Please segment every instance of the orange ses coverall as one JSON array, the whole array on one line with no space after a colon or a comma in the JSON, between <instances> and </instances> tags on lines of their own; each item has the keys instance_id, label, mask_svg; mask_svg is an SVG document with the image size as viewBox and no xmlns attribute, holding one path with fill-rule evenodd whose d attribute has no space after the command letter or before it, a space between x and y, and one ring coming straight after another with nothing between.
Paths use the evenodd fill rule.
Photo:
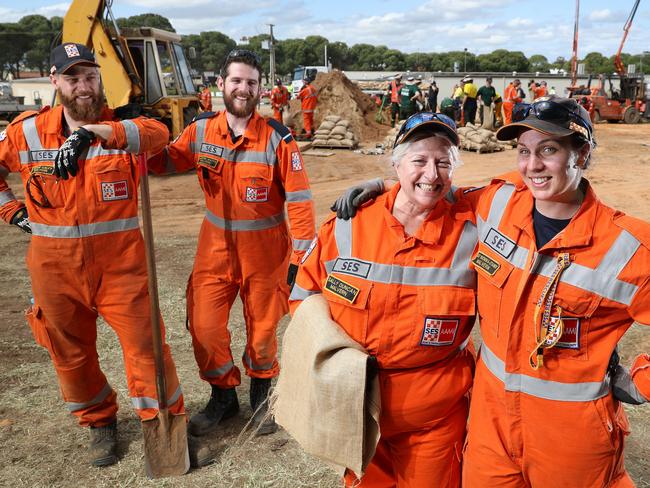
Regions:
<instances>
[{"instance_id":1,"label":"orange ses coverall","mask_svg":"<svg viewBox=\"0 0 650 488\"><path fill-rule=\"evenodd\" d=\"M247 340L243 360L247 375L259 378L270 378L278 375L276 327L279 320L288 310L287 272L292 248L291 262L297 264L315 236L314 209L306 172L300 152L288 129L273 119L266 119L254 112L243 135L233 142L224 111L218 114L208 113L198 116L168 148L169 159L179 172L196 167L200 184L204 192L207 210L200 232L197 253L187 292L188 314L195 356L202 379L223 389L240 385L240 370L234 365L230 345L230 335L227 328L230 309L238 293L243 301ZM291 239L285 221L285 201L291 226Z\"/></svg>"},{"instance_id":2,"label":"orange ses coverall","mask_svg":"<svg viewBox=\"0 0 650 488\"><path fill-rule=\"evenodd\" d=\"M289 98L289 94L288 90L285 86L281 85L279 86L277 85L272 88L271 94L271 102L273 110L273 118L279 122L283 124L282 114L283 108L288 104Z\"/></svg>"},{"instance_id":3,"label":"orange ses coverall","mask_svg":"<svg viewBox=\"0 0 650 488\"><path fill-rule=\"evenodd\" d=\"M382 411L380 421L381 438L375 455L361 481L361 487L458 487L460 483L460 449L464 439L468 408L468 391L472 382L475 355L467 347L475 313L475 276L469 261L477 240L471 207L460 202L454 205L446 200L440 201L414 236L407 236L392 211L399 184L371 204L360 209L354 218L347 221L331 217L326 221L303 261L290 297L290 305L294 310L299 301L319 292L328 300L333 319L378 361ZM345 480L351 487L356 477L350 472Z\"/></svg>"},{"instance_id":4,"label":"orange ses coverall","mask_svg":"<svg viewBox=\"0 0 650 488\"><path fill-rule=\"evenodd\" d=\"M515 104L522 102L522 98L519 97L517 87L516 88L512 82L505 88L503 100L503 107L505 122L506 125L512 123L512 114Z\"/></svg>"},{"instance_id":5,"label":"orange ses coverall","mask_svg":"<svg viewBox=\"0 0 650 488\"><path fill-rule=\"evenodd\" d=\"M303 117L304 129L308 136L314 135L313 134L314 112L317 104L317 89L310 83L305 83L305 84L296 97L301 100L301 106Z\"/></svg>"},{"instance_id":6,"label":"orange ses coverall","mask_svg":"<svg viewBox=\"0 0 650 488\"><path fill-rule=\"evenodd\" d=\"M212 111L212 96L210 91L208 87L205 87L201 92L199 96L202 109L205 111Z\"/></svg>"},{"instance_id":7,"label":"orange ses coverall","mask_svg":"<svg viewBox=\"0 0 650 488\"><path fill-rule=\"evenodd\" d=\"M160 122L142 117L124 121L113 120L112 110L105 110L101 123L113 126L113 137L102 146L98 141L90 147L76 177L65 180L53 176L53 159L66 138L62 126L63 106L21 116L8 127L5 138L0 144L0 164L9 171L20 172L25 189L26 204L33 233L27 256L27 264L31 277L34 303L26 315L36 341L48 350L56 370L65 404L83 426L102 426L112 422L117 411L116 394L101 371L96 350L96 320L100 314L117 334L123 349L129 392L133 405L143 420L154 417L158 411L143 237L139 229L137 199L138 172L130 153L160 150L168 138L168 130ZM183 399L169 348L164 346L170 409L172 413L183 413ZM7 189L0 193L2 217L8 222L17 203Z\"/></svg>"},{"instance_id":8,"label":"orange ses coverall","mask_svg":"<svg viewBox=\"0 0 650 488\"><path fill-rule=\"evenodd\" d=\"M634 487L625 471L623 461L624 438L628 433L628 422L622 406L612 397L608 364L617 343L634 321L650 325L650 225L611 209L599 201L586 180L581 183L585 197L580 209L565 229L541 248L537 250L532 221L533 198L518 174L513 173L495 181L480 197L478 208L479 247L473 259L478 275L478 298L482 343L472 395L467 445L463 465L463 483L467 488L582 487ZM550 324L557 324L561 316L563 329L556 345L543 350L543 363L535 370L537 337L545 310ZM642 355L637 358L630 373L641 395L650 398L650 356ZM535 321L535 308L541 297L540 314ZM558 259L568 253L565 269Z\"/></svg>"}]
</instances>

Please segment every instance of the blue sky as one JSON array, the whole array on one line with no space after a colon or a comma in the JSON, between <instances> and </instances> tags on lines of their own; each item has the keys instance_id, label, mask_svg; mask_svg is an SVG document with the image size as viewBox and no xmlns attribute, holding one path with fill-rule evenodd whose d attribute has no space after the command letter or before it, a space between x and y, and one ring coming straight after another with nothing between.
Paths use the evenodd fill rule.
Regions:
<instances>
[{"instance_id":1,"label":"blue sky","mask_svg":"<svg viewBox=\"0 0 650 488\"><path fill-rule=\"evenodd\" d=\"M526 55L543 54L552 61L558 56L571 57L575 1L571 0L432 0L426 1L310 0L250 0L239 2L231 0L114 0L113 11L117 17L153 12L168 17L179 33L184 34L216 29L239 41L241 37L268 32L268 23L275 23L275 36L280 39L305 37L316 33L334 41L343 41L351 45L357 43L381 44L407 52L446 51L467 48L470 52L481 54L500 48L523 51ZM579 53L582 57L593 50L609 55L616 53L622 36L624 24L635 0L582 0L580 7L580 38ZM15 21L25 15L37 13L47 16L63 15L69 6L69 1L24 0L20 2L0 0L0 19L6 22ZM642 0L624 50L633 54L650 50L650 0Z\"/></svg>"}]
</instances>

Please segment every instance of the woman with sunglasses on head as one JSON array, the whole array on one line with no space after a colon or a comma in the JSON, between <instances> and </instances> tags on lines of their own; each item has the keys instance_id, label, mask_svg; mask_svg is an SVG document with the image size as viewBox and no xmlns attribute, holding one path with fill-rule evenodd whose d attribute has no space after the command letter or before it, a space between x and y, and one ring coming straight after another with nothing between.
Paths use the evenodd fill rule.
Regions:
<instances>
[{"instance_id":1,"label":"woman with sunglasses on head","mask_svg":"<svg viewBox=\"0 0 650 488\"><path fill-rule=\"evenodd\" d=\"M610 208L599 201L583 173L588 168L595 142L588 113L572 99L548 97L531 104L520 104L513 114L513 123L496 132L499 140L517 139L517 171L495 179L489 186L464 195L476 207L479 244L471 260L478 274L478 305L482 342L472 394L467 443L463 463L463 486L468 487L634 487L623 466L623 442L629 426L620 402L642 404L650 397L650 355L637 356L629 372L618 363L617 343L634 321L650 325L650 225ZM376 191L376 181L346 192L347 205L358 206ZM339 205L342 214L350 210Z\"/></svg>"},{"instance_id":2,"label":"woman with sunglasses on head","mask_svg":"<svg viewBox=\"0 0 650 488\"><path fill-rule=\"evenodd\" d=\"M381 437L375 455L359 485L356 474L348 471L345 485L367 487L460 487L460 450L464 440L468 409L468 394L474 370L474 354L467 348L475 314L475 273L469 263L477 238L471 207L451 187L452 172L459 163L459 140L453 120L443 115L424 112L412 116L404 123L395 141L392 160L399 183L371 204L359 209L355 218L349 220L337 219L335 214L326 221L303 259L290 299L291 310L309 296L320 292L328 301L333 319L377 361L382 409L380 420Z\"/></svg>"}]
</instances>

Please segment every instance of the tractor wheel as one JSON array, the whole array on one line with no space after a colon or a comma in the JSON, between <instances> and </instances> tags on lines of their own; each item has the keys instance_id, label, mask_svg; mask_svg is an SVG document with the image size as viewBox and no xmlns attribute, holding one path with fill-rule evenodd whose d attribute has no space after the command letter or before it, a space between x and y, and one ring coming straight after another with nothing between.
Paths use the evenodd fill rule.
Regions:
<instances>
[{"instance_id":1,"label":"tractor wheel","mask_svg":"<svg viewBox=\"0 0 650 488\"><path fill-rule=\"evenodd\" d=\"M623 119L626 124L635 124L640 123L641 115L635 107L629 106L625 111L623 115Z\"/></svg>"}]
</instances>

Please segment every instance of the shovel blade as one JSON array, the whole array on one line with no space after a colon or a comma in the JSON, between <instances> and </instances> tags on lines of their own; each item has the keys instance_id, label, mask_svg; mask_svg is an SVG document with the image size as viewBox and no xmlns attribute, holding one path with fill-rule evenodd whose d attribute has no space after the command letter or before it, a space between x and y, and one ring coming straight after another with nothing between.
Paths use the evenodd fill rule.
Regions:
<instances>
[{"instance_id":1,"label":"shovel blade","mask_svg":"<svg viewBox=\"0 0 650 488\"><path fill-rule=\"evenodd\" d=\"M183 475L188 472L190 465L187 436L187 424L185 415L172 415L166 410L161 410L155 418L142 422L144 441L145 467L149 478L158 478Z\"/></svg>"}]
</instances>

